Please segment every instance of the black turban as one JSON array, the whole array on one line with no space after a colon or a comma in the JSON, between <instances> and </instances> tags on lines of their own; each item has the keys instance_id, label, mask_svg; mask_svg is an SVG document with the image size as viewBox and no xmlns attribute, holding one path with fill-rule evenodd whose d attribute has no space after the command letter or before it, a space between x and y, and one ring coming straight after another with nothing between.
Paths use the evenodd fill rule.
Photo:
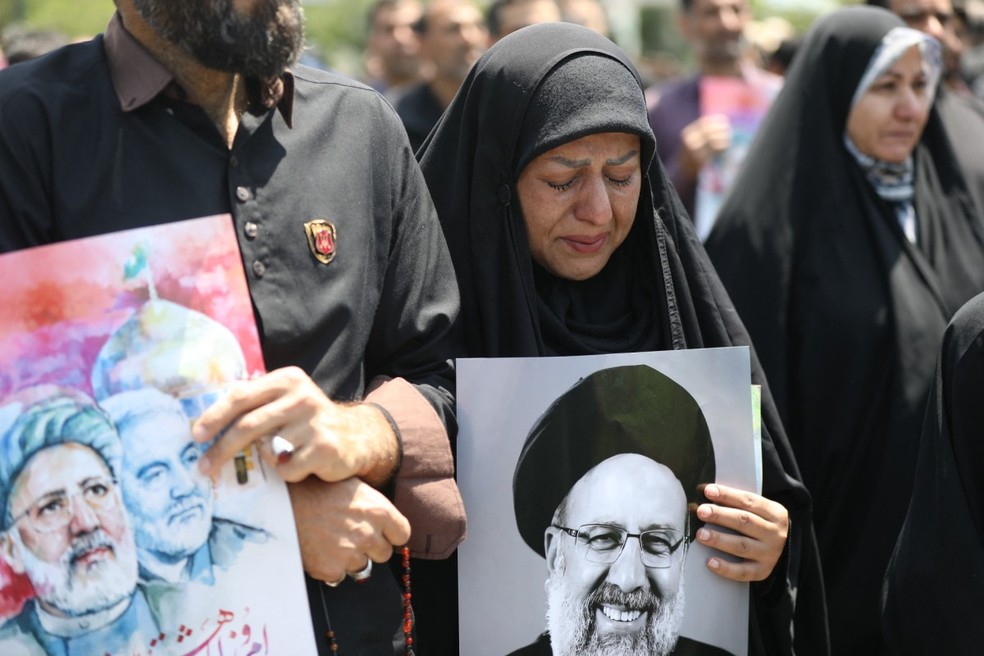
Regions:
<instances>
[{"instance_id":1,"label":"black turban","mask_svg":"<svg viewBox=\"0 0 984 656\"><path fill-rule=\"evenodd\" d=\"M625 453L640 454L668 467L681 483L689 505L697 504L701 485L713 482L715 475L714 453L707 424L699 405L686 389L653 368L643 365L629 365L600 370L582 379L553 403L534 424L522 449L513 478L514 507L517 525L525 542L540 555L544 555L543 536L557 509L576 482L595 466L613 456Z\"/></svg>"}]
</instances>

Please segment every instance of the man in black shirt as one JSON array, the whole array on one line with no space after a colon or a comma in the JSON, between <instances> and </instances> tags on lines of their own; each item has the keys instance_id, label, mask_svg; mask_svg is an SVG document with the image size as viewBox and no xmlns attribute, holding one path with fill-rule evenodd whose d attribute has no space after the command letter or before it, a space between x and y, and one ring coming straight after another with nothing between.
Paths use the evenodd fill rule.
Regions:
<instances>
[{"instance_id":1,"label":"man in black shirt","mask_svg":"<svg viewBox=\"0 0 984 656\"><path fill-rule=\"evenodd\" d=\"M436 0L429 4L415 27L420 38L424 81L408 90L395 105L410 138L411 145L415 151L423 142L457 92L472 66L486 49L488 36L481 10L469 0Z\"/></svg>"},{"instance_id":2,"label":"man in black shirt","mask_svg":"<svg viewBox=\"0 0 984 656\"><path fill-rule=\"evenodd\" d=\"M117 0L118 11L103 36L2 71L0 81L0 251L227 212L235 225L269 375L240 384L198 420L196 438L204 441L228 426L202 467L208 473L251 441L289 482L320 653L329 653L329 630L343 653L392 654L403 650L401 587L388 568L378 568L360 585L345 576L389 559L395 546L408 542L413 555L433 559L449 556L465 533L463 510L453 476L448 430L454 428L449 335L459 307L455 280L439 224L402 127L391 107L370 88L332 74L292 65L301 51L302 20L297 0ZM292 444L293 457L277 465L269 441L276 433Z\"/></svg>"}]
</instances>

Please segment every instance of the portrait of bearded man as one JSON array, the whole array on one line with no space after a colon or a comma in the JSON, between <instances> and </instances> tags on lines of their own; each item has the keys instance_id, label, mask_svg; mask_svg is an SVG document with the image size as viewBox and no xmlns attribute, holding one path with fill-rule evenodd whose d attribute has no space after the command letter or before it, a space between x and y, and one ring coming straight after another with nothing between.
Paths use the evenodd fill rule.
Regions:
<instances>
[{"instance_id":1,"label":"portrait of bearded man","mask_svg":"<svg viewBox=\"0 0 984 656\"><path fill-rule=\"evenodd\" d=\"M120 440L110 419L84 394L49 384L22 389L6 398L0 414L15 419L0 436L0 556L14 572L26 576L35 592L18 613L0 626L0 653L58 654L69 653L139 653L160 633L156 616L138 583L138 559L133 531L129 523L117 481L121 458Z\"/></svg>"},{"instance_id":2,"label":"portrait of bearded man","mask_svg":"<svg viewBox=\"0 0 984 656\"><path fill-rule=\"evenodd\" d=\"M680 384L645 364L603 369L585 377L558 398L535 422L521 451L513 479L514 511L520 534L529 547L544 557L547 565L547 632L510 656L644 656L721 655L729 652L680 635L685 609L684 577L687 551L697 529L696 508L701 487L715 481L714 452L707 423L698 403Z\"/></svg>"}]
</instances>

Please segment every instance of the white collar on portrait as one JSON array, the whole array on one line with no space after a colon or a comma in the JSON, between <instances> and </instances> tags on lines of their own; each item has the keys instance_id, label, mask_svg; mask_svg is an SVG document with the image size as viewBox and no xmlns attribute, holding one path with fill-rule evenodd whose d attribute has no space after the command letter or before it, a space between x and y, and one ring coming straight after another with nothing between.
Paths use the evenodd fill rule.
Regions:
<instances>
[{"instance_id":1,"label":"white collar on portrait","mask_svg":"<svg viewBox=\"0 0 984 656\"><path fill-rule=\"evenodd\" d=\"M115 605L107 609L77 617L59 617L46 612L38 602L35 607L41 627L49 634L63 638L72 638L103 627L114 621L124 614L133 598L128 596Z\"/></svg>"}]
</instances>

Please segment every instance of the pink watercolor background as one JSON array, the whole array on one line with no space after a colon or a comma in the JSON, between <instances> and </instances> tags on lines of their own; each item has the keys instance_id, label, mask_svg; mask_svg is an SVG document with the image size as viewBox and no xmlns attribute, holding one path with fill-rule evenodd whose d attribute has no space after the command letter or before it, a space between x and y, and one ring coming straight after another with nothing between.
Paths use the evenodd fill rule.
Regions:
<instances>
[{"instance_id":1,"label":"pink watercolor background","mask_svg":"<svg viewBox=\"0 0 984 656\"><path fill-rule=\"evenodd\" d=\"M0 400L14 390L39 383L54 383L80 390L91 396L90 372L95 359L108 336L149 298L142 275L125 283L123 268L137 244L144 244L158 296L207 315L232 331L242 348L249 374L265 371L246 280L231 217L223 215L104 235L0 255ZM26 598L33 594L29 581L15 574L0 560L0 621L18 612Z\"/></svg>"}]
</instances>

